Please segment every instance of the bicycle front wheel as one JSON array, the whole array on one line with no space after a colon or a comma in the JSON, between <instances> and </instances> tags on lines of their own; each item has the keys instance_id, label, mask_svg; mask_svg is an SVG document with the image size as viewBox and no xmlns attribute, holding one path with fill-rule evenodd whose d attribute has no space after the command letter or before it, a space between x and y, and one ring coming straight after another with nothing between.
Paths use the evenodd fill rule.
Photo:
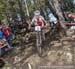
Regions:
<instances>
[{"instance_id":1,"label":"bicycle front wheel","mask_svg":"<svg viewBox=\"0 0 75 69\"><path fill-rule=\"evenodd\" d=\"M36 35L36 43L37 51L39 54L40 56L42 53L42 47L41 49L42 45L42 39L41 32L37 32Z\"/></svg>"}]
</instances>

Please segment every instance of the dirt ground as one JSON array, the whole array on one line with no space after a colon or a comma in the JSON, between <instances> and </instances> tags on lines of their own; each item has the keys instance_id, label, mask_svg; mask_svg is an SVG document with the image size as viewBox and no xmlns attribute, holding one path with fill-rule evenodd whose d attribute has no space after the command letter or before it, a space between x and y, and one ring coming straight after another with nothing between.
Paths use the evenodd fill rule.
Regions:
<instances>
[{"instance_id":1,"label":"dirt ground","mask_svg":"<svg viewBox=\"0 0 75 69\"><path fill-rule=\"evenodd\" d=\"M42 56L39 56L37 52L36 53L35 43L31 42L24 45L26 46L23 45L23 49L15 48L13 54L13 55L11 54L11 56L7 56L7 58L5 58L6 64L2 69L75 69L75 37L74 33L75 32L71 33L73 31L67 31L67 34L70 33L69 35L62 37L58 39L54 39L56 38L54 36L53 40L50 40L50 37L47 38L47 42L46 40L43 44L42 52L43 50ZM8 54L13 53L11 52L9 53ZM14 54L15 52L15 56ZM20 54L17 54L18 53Z\"/></svg>"}]
</instances>

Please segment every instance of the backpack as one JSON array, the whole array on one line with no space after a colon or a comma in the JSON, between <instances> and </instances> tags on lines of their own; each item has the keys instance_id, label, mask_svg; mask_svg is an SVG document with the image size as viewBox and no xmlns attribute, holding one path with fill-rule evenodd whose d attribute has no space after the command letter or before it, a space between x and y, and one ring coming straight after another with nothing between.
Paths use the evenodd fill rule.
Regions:
<instances>
[{"instance_id":1,"label":"backpack","mask_svg":"<svg viewBox=\"0 0 75 69\"><path fill-rule=\"evenodd\" d=\"M3 33L1 29L0 30L0 39L4 38L3 37Z\"/></svg>"}]
</instances>

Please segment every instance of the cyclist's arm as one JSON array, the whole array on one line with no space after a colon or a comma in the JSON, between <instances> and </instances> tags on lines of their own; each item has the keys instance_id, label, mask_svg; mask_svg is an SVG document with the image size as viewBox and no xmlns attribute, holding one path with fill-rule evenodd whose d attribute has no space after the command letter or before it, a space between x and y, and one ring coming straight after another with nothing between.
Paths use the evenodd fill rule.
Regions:
<instances>
[{"instance_id":1,"label":"cyclist's arm","mask_svg":"<svg viewBox=\"0 0 75 69\"><path fill-rule=\"evenodd\" d=\"M35 21L34 17L29 25L29 28L30 30L33 23Z\"/></svg>"},{"instance_id":2,"label":"cyclist's arm","mask_svg":"<svg viewBox=\"0 0 75 69\"><path fill-rule=\"evenodd\" d=\"M45 19L45 26L48 27L49 25L47 21Z\"/></svg>"},{"instance_id":3,"label":"cyclist's arm","mask_svg":"<svg viewBox=\"0 0 75 69\"><path fill-rule=\"evenodd\" d=\"M44 18L43 16L42 19L45 23L46 27L49 25L48 23Z\"/></svg>"},{"instance_id":4,"label":"cyclist's arm","mask_svg":"<svg viewBox=\"0 0 75 69\"><path fill-rule=\"evenodd\" d=\"M28 29L31 29L31 24L32 26L31 22L28 27Z\"/></svg>"}]
</instances>

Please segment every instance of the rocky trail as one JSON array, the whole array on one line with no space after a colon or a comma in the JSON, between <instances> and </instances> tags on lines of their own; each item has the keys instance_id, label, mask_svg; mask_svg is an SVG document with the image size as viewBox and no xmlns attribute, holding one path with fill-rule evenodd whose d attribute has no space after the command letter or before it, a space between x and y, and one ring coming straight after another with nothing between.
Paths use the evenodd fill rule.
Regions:
<instances>
[{"instance_id":1,"label":"rocky trail","mask_svg":"<svg viewBox=\"0 0 75 69\"><path fill-rule=\"evenodd\" d=\"M48 35L46 35L49 37L46 37L46 40L43 44L43 49L42 47L43 53L41 58L36 51L35 44L35 37L32 33L31 35L31 39L29 40L32 40L27 43L23 42L25 41L25 38L24 37L26 36L20 38L19 34L17 37L17 39L18 39L22 42L16 41L14 42L17 42L18 46L15 46L13 50L3 57L5 57L6 65L1 69L7 69L5 68L10 69L75 69L74 65L75 67L75 32L72 30L67 30L67 36L60 37L59 34L58 34L54 36L53 37L49 36L51 33ZM21 43L23 44L18 44Z\"/></svg>"}]
</instances>

